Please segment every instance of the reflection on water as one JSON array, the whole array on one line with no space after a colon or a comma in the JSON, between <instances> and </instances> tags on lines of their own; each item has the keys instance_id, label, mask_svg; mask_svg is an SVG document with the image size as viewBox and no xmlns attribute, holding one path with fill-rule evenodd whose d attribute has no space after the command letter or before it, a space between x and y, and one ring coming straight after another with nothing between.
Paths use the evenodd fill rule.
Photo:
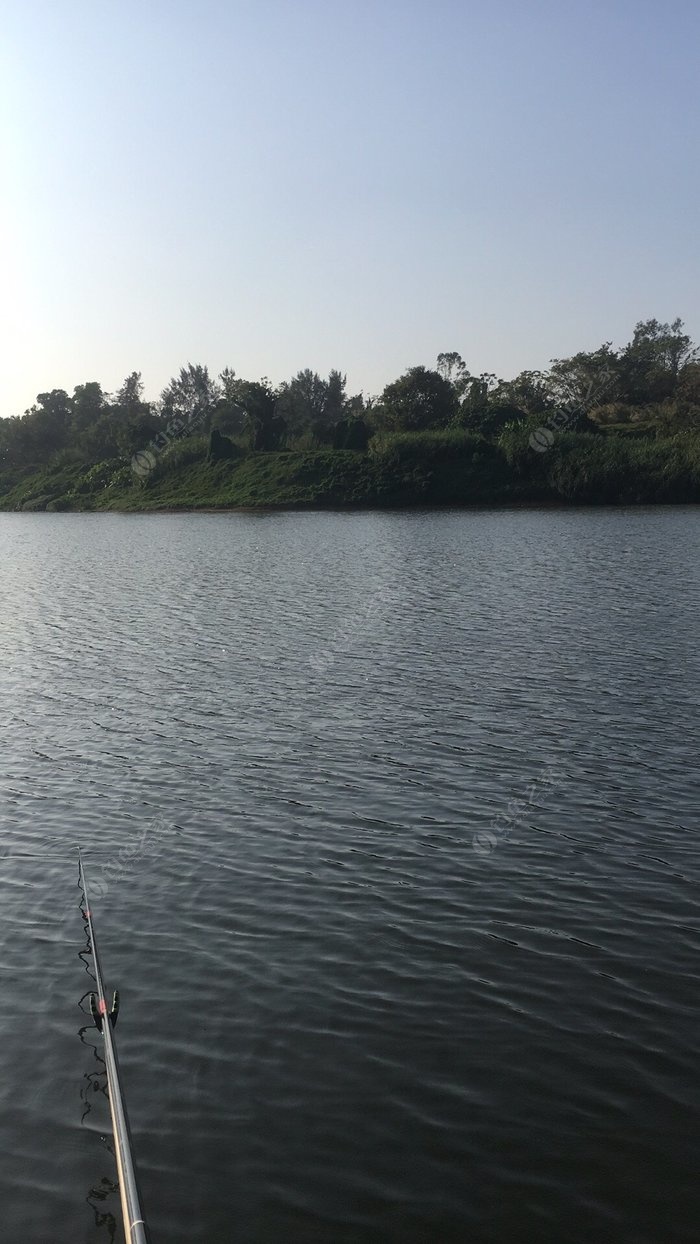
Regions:
<instances>
[{"instance_id":1,"label":"reflection on water","mask_svg":"<svg viewBox=\"0 0 700 1244\"><path fill-rule=\"evenodd\" d=\"M0 1024L0 1192L7 1239L89 1243L122 1238L105 1079L82 970L91 966L76 906L76 842L86 849L109 987L120 987L119 1051L143 1190L154 1237L177 1244L339 1243L542 1244L676 1244L697 1239L698 1107L696 1085L698 922L698 510L147 516L0 515L0 566L5 604L0 662L2 988Z\"/></svg>"},{"instance_id":2,"label":"reflection on water","mask_svg":"<svg viewBox=\"0 0 700 1244\"><path fill-rule=\"evenodd\" d=\"M94 1215L94 1223L96 1228L102 1230L102 1238L106 1238L111 1242L117 1238L117 1221L114 1214L109 1210L104 1208L104 1204L108 1199L112 1202L119 1197L118 1184L105 1176L90 1190L86 1199Z\"/></svg>"},{"instance_id":3,"label":"reflection on water","mask_svg":"<svg viewBox=\"0 0 700 1244\"><path fill-rule=\"evenodd\" d=\"M115 1237L119 1207L119 1191L118 1184L113 1177L104 1176L93 1185L85 1198L94 1216L95 1226L101 1228L111 1242ZM81 1027L78 1032L81 1042L90 1048L96 1065L95 1069L84 1072L80 1095L82 1105L81 1124L85 1123L93 1108L94 1095L99 1094L108 1102L107 1080L105 1063L98 1053L97 1045L93 1043L97 1035L97 1030L92 1022L87 1026ZM104 1143L115 1162L112 1138ZM89 998L89 992L80 1001L81 1009L85 1010L85 1003Z\"/></svg>"}]
</instances>

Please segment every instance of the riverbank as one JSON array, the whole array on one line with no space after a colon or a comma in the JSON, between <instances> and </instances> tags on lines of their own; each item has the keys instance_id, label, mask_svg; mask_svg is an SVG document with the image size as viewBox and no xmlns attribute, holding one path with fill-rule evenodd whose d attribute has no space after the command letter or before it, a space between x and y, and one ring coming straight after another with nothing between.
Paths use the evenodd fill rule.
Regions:
<instances>
[{"instance_id":1,"label":"riverbank","mask_svg":"<svg viewBox=\"0 0 700 1244\"><path fill-rule=\"evenodd\" d=\"M155 511L299 508L377 508L423 506L474 506L552 504L643 504L700 502L700 442L692 435L643 439L569 433L560 435L546 452L536 453L522 436L494 442L478 436L403 436L365 453L324 450L242 454L233 460L209 461L204 441L180 443L174 451L153 459L153 468L143 479L134 474L129 462L119 458L91 464L60 456L46 466L14 475L8 469L0 473L0 509L18 511Z\"/></svg>"}]
</instances>

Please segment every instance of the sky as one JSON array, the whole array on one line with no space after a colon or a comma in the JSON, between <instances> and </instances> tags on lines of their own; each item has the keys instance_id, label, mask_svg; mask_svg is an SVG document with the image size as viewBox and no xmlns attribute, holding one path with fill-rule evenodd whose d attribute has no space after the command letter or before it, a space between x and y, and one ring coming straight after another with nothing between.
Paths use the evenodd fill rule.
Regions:
<instances>
[{"instance_id":1,"label":"sky","mask_svg":"<svg viewBox=\"0 0 700 1244\"><path fill-rule=\"evenodd\" d=\"M278 383L303 367L347 372L349 391L375 394L411 365L434 366L439 351L459 350L472 372L491 371L505 378L606 341L625 344L639 319L681 317L694 340L700 340L700 188L698 78L700 7L694 0L487 0L119 0L4 0L0 41L0 342L0 417L22 413L41 391L97 380L111 393L136 369L152 399L188 361Z\"/></svg>"}]
</instances>

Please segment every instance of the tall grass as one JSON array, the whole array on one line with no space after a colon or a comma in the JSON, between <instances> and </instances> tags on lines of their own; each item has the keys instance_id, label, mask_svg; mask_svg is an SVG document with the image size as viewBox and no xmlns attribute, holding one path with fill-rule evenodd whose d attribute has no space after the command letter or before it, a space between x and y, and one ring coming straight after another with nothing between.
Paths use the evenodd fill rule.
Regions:
<instances>
[{"instance_id":1,"label":"tall grass","mask_svg":"<svg viewBox=\"0 0 700 1244\"><path fill-rule=\"evenodd\" d=\"M157 457L155 465L148 478L153 482L164 478L171 473L188 466L204 461L207 456L209 444L209 436L204 435L193 437L184 437L167 445Z\"/></svg>"},{"instance_id":2,"label":"tall grass","mask_svg":"<svg viewBox=\"0 0 700 1244\"><path fill-rule=\"evenodd\" d=\"M568 502L597 503L682 502L700 500L700 438L690 435L644 439L613 437L590 437L563 433L544 457L547 483L556 496Z\"/></svg>"},{"instance_id":3,"label":"tall grass","mask_svg":"<svg viewBox=\"0 0 700 1244\"><path fill-rule=\"evenodd\" d=\"M369 450L371 457L392 461L429 466L434 463L474 458L477 454L494 455L494 446L480 434L457 428L448 428L411 432L381 433L371 440Z\"/></svg>"}]
</instances>

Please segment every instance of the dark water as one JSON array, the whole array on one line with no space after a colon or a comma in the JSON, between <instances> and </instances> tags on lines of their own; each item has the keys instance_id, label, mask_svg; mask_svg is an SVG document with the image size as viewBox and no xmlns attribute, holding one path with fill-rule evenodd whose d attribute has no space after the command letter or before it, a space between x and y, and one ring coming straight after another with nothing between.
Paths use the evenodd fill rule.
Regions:
<instances>
[{"instance_id":1,"label":"dark water","mask_svg":"<svg viewBox=\"0 0 700 1244\"><path fill-rule=\"evenodd\" d=\"M2 1241L106 1243L121 1231L96 1033L78 1003L87 988L74 843L85 846L108 982L123 990L118 1043L154 1243L414 1244L669 1243L700 1239L698 1043L698 639L700 510L666 510L346 515L87 516L0 515L2 814L0 1012L0 1208Z\"/></svg>"}]
</instances>

